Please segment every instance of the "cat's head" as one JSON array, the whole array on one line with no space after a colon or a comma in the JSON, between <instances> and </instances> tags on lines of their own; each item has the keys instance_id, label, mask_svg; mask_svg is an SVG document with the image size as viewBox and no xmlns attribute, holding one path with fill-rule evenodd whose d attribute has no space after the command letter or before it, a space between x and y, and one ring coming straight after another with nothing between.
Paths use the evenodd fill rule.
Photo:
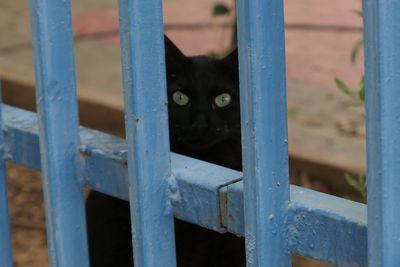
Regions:
<instances>
[{"instance_id":1,"label":"cat's head","mask_svg":"<svg viewBox=\"0 0 400 267\"><path fill-rule=\"evenodd\" d=\"M188 148L196 150L207 149L227 139L235 136L240 138L240 118L238 64L237 49L224 58L218 59L206 56L187 57L165 36L167 75L168 98L169 102L169 122L171 135L173 142L178 142Z\"/></svg>"}]
</instances>

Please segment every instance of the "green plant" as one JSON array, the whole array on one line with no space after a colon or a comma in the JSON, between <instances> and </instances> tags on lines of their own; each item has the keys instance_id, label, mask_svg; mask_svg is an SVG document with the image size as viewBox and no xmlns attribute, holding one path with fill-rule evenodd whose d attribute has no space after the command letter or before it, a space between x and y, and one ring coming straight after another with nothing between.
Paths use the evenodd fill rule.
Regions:
<instances>
[{"instance_id":1,"label":"green plant","mask_svg":"<svg viewBox=\"0 0 400 267\"><path fill-rule=\"evenodd\" d=\"M344 176L345 180L347 184L358 192L362 198L363 202L366 202L367 198L367 183L366 176L364 175L360 175L357 177L354 176L348 173L345 173Z\"/></svg>"},{"instance_id":2,"label":"green plant","mask_svg":"<svg viewBox=\"0 0 400 267\"><path fill-rule=\"evenodd\" d=\"M354 89L350 89L350 87L341 79L337 77L334 78L336 86L340 91L349 96L358 104L364 106L365 98L365 86L364 75L362 75L358 88ZM363 48L363 38L360 38L355 44L352 49L351 51L350 60L352 64L355 64ZM360 17L363 18L363 13L359 10L353 10L353 14L354 13Z\"/></svg>"},{"instance_id":3,"label":"green plant","mask_svg":"<svg viewBox=\"0 0 400 267\"><path fill-rule=\"evenodd\" d=\"M341 92L347 95L353 99L355 105L364 107L365 101L365 87L364 76L362 76L359 85L358 89L350 89L348 85L341 80L335 76L335 81L336 85ZM362 174L358 175L358 177L355 177L349 173L345 173L344 176L346 183L358 192L362 198L363 202L367 202L367 183L366 176Z\"/></svg>"},{"instance_id":4,"label":"green plant","mask_svg":"<svg viewBox=\"0 0 400 267\"><path fill-rule=\"evenodd\" d=\"M214 5L212 13L213 16L220 16L229 15L231 10L232 9L225 4L223 3L218 3Z\"/></svg>"},{"instance_id":5,"label":"green plant","mask_svg":"<svg viewBox=\"0 0 400 267\"><path fill-rule=\"evenodd\" d=\"M342 80L336 77L334 78L337 88L343 93L347 95L352 98L356 105L364 106L365 98L365 85L364 76L362 76L360 80L358 88L354 89L350 89L348 85Z\"/></svg>"},{"instance_id":6,"label":"green plant","mask_svg":"<svg viewBox=\"0 0 400 267\"><path fill-rule=\"evenodd\" d=\"M353 47L351 53L351 61L354 65L356 63L358 56L360 53L363 47L363 38L360 38ZM362 19L363 19L363 16L362 11L358 10L353 10L353 14L354 13L357 15Z\"/></svg>"},{"instance_id":7,"label":"green plant","mask_svg":"<svg viewBox=\"0 0 400 267\"><path fill-rule=\"evenodd\" d=\"M359 83L358 88L352 89L342 80L338 77L334 77L334 80L337 87L342 93L351 97L355 104L355 105L364 107L365 103L365 84L364 75L362 75ZM367 202L367 180L365 175L361 174L356 177L348 173L344 173L344 177L347 184L358 192L362 198L363 202ZM352 64L355 64L361 51L363 47L363 37L356 42L351 51L350 59ZM362 12L358 10L353 10L354 13L362 18L363 16Z\"/></svg>"}]
</instances>

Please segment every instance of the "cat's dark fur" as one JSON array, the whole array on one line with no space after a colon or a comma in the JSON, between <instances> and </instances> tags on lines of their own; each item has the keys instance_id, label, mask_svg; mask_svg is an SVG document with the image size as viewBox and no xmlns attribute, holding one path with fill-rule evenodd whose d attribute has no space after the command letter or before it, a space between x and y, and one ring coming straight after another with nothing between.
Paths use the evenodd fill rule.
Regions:
<instances>
[{"instance_id":1,"label":"cat's dark fur","mask_svg":"<svg viewBox=\"0 0 400 267\"><path fill-rule=\"evenodd\" d=\"M240 121L238 67L237 50L223 59L217 59L206 56L187 57L166 37L165 39L169 109L169 118L171 151L235 169L241 170ZM132 251L129 208L129 203L92 191L87 202L87 216L91 267L132 267ZM178 267L237 267L245 266L244 245L243 239L230 234L221 234L175 219L176 244ZM222 94L229 94L230 98L229 104L223 107L217 107L216 98ZM184 99L180 102L176 103L176 92Z\"/></svg>"},{"instance_id":2,"label":"cat's dark fur","mask_svg":"<svg viewBox=\"0 0 400 267\"><path fill-rule=\"evenodd\" d=\"M231 168L241 170L241 164L239 86L237 49L221 60L206 56L185 57L170 40L166 38L167 79L169 102L170 139L172 151ZM185 93L190 99L188 105L180 106L173 102L172 95L177 91ZM215 105L215 97L227 92L231 97L230 105L220 108Z\"/></svg>"}]
</instances>

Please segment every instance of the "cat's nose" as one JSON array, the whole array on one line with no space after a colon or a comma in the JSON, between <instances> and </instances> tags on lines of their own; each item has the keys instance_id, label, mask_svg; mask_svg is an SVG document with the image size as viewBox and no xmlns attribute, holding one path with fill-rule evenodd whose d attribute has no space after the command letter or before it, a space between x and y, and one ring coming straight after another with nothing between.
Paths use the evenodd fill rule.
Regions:
<instances>
[{"instance_id":1,"label":"cat's nose","mask_svg":"<svg viewBox=\"0 0 400 267\"><path fill-rule=\"evenodd\" d=\"M202 114L197 114L194 121L192 125L192 128L199 129L203 129L208 128L208 123L205 116Z\"/></svg>"}]
</instances>

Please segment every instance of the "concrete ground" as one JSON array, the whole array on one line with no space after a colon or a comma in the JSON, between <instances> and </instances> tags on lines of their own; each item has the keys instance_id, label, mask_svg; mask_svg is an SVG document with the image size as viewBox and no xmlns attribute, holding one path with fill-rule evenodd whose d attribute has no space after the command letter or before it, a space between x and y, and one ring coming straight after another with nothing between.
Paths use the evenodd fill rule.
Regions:
<instances>
[{"instance_id":1,"label":"concrete ground","mask_svg":"<svg viewBox=\"0 0 400 267\"><path fill-rule=\"evenodd\" d=\"M354 14L353 10L360 9L360 1L356 0L349 1L345 0L332 1L326 0L285 0L285 6L287 65L287 75L289 80L295 80L318 87L334 89L333 76L341 77L352 85L357 85L362 69L362 64L352 65L349 59L352 46L362 36L358 30L361 25L361 18ZM230 43L232 33L232 29L225 27L217 27L219 25L233 22L233 14L226 17L215 17L211 16L213 4L223 2L232 7L234 2L230 0L204 0L200 1L190 0L164 0L164 18L168 35L174 40L183 51L189 55L225 51ZM77 45L89 46L96 50L102 50L97 46L104 47L108 44L118 50L117 46L111 45L118 43L118 25L116 1L104 0L73 1L74 30L77 37ZM29 19L26 1L1 1L0 6L0 31L2 35L0 39L0 58L14 59L19 54L29 50L30 38ZM95 63L89 60L82 64L89 66L101 63L102 67L106 69L107 62L98 58ZM190 29L183 27L194 24L198 26ZM210 23L213 27L199 27ZM92 83L83 78L81 82ZM77 48L77 58L81 56ZM80 77L85 75L78 75L78 82ZM112 81L106 83L111 85Z\"/></svg>"}]
</instances>

